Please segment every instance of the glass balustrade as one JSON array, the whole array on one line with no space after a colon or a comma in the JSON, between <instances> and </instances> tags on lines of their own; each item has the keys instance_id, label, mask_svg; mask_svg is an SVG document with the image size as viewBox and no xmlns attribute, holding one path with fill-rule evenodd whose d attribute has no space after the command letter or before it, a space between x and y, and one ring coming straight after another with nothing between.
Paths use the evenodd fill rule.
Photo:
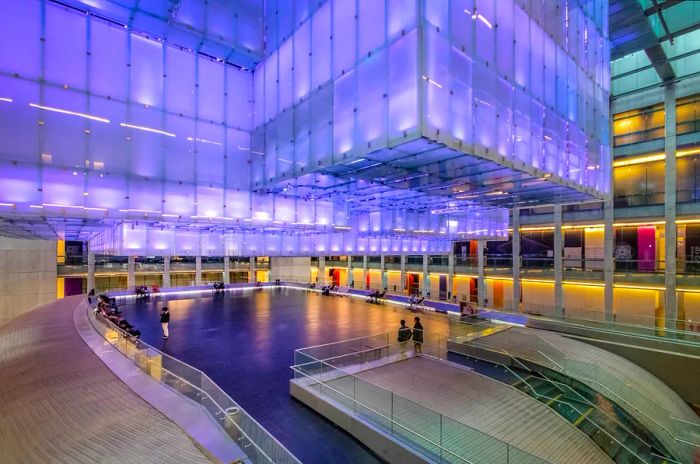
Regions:
<instances>
[{"instance_id":1,"label":"glass balustrade","mask_svg":"<svg viewBox=\"0 0 700 464\"><path fill-rule=\"evenodd\" d=\"M97 314L86 305L87 316L93 328L107 341L133 362L146 374L200 405L238 445L246 454L245 463L256 464L301 464L299 460L294 456L264 428L247 413L203 372L131 336Z\"/></svg>"}]
</instances>

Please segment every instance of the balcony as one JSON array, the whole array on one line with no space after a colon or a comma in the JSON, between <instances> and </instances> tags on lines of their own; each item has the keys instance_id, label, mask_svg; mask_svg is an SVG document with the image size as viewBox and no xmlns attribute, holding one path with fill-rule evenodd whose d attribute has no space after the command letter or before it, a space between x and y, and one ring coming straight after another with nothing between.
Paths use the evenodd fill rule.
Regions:
<instances>
[{"instance_id":1,"label":"balcony","mask_svg":"<svg viewBox=\"0 0 700 464\"><path fill-rule=\"evenodd\" d=\"M454 274L461 274L474 275L478 274L477 256L470 256L466 257L460 256L455 256Z\"/></svg>"},{"instance_id":2,"label":"balcony","mask_svg":"<svg viewBox=\"0 0 700 464\"><path fill-rule=\"evenodd\" d=\"M512 276L512 270L513 260L510 255L506 256L497 255L495 256L489 256L485 257L484 275L488 276L490 275L497 276Z\"/></svg>"},{"instance_id":3,"label":"balcony","mask_svg":"<svg viewBox=\"0 0 700 464\"><path fill-rule=\"evenodd\" d=\"M445 274L449 273L449 257L446 255L432 255L428 257L428 273L441 273Z\"/></svg>"}]
</instances>

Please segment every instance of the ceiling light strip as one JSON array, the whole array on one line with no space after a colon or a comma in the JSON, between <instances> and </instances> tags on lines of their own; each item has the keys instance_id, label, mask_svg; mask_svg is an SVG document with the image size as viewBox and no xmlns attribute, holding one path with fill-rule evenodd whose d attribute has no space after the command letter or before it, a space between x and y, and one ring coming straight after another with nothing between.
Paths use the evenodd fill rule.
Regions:
<instances>
[{"instance_id":1,"label":"ceiling light strip","mask_svg":"<svg viewBox=\"0 0 700 464\"><path fill-rule=\"evenodd\" d=\"M110 123L109 119L84 113L76 112L59 108L51 107L37 104L33 103L29 103L29 106L32 107L48 111L69 115L85 118L87 119L105 123Z\"/></svg>"}]
</instances>

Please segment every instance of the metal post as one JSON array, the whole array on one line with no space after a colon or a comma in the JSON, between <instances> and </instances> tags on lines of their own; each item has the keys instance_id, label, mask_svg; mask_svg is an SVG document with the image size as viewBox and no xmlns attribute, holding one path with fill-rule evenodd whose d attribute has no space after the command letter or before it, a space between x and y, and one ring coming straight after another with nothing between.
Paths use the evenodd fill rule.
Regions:
<instances>
[{"instance_id":1,"label":"metal post","mask_svg":"<svg viewBox=\"0 0 700 464\"><path fill-rule=\"evenodd\" d=\"M557 316L563 316L564 312L563 295L563 244L562 221L562 205L554 205L554 238L553 242L554 278L554 314Z\"/></svg>"},{"instance_id":2,"label":"metal post","mask_svg":"<svg viewBox=\"0 0 700 464\"><path fill-rule=\"evenodd\" d=\"M170 256L164 256L163 259L163 288L170 288L171 286L170 271Z\"/></svg>"},{"instance_id":3,"label":"metal post","mask_svg":"<svg viewBox=\"0 0 700 464\"><path fill-rule=\"evenodd\" d=\"M512 285L512 307L513 311L518 312L520 311L521 292L520 273L521 251L520 228L520 221L519 208L514 208L512 212L512 278L513 276Z\"/></svg>"},{"instance_id":4,"label":"metal post","mask_svg":"<svg viewBox=\"0 0 700 464\"><path fill-rule=\"evenodd\" d=\"M347 259L347 285L350 289L354 287L354 277L352 267L352 256L348 254Z\"/></svg>"},{"instance_id":5,"label":"metal post","mask_svg":"<svg viewBox=\"0 0 700 464\"><path fill-rule=\"evenodd\" d=\"M675 330L677 317L676 268L677 231L676 226L676 195L677 173L676 150L677 146L676 133L676 105L675 86L672 82L666 86L664 91L665 105L665 186L665 287L665 308L666 328Z\"/></svg>"},{"instance_id":6,"label":"metal post","mask_svg":"<svg viewBox=\"0 0 700 464\"><path fill-rule=\"evenodd\" d=\"M382 289L383 289L388 287L388 282L386 270L385 259L385 255L381 253L380 258L380 273L382 285Z\"/></svg>"}]
</instances>

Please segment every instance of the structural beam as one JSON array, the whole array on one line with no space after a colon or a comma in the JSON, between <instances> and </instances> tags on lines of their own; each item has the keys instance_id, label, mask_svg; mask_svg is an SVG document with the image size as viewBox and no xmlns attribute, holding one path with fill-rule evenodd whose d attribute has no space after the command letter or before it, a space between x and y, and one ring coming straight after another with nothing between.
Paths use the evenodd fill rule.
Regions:
<instances>
[{"instance_id":1,"label":"structural beam","mask_svg":"<svg viewBox=\"0 0 700 464\"><path fill-rule=\"evenodd\" d=\"M676 266L677 233L676 226L676 194L677 174L676 145L676 105L675 84L670 84L665 87L664 93L665 105L665 190L664 198L665 207L665 306L666 328L675 329L675 320L677 319Z\"/></svg>"},{"instance_id":2,"label":"structural beam","mask_svg":"<svg viewBox=\"0 0 700 464\"><path fill-rule=\"evenodd\" d=\"M319 266L318 279L317 277L318 282L322 285L325 285L326 283L327 276L326 275L325 260L325 256L319 256L318 258Z\"/></svg>"},{"instance_id":3,"label":"structural beam","mask_svg":"<svg viewBox=\"0 0 700 464\"><path fill-rule=\"evenodd\" d=\"M405 294L407 285L406 262L407 257L405 254L401 254L403 255L400 255L400 261L401 283L401 292Z\"/></svg>"},{"instance_id":4,"label":"structural beam","mask_svg":"<svg viewBox=\"0 0 700 464\"><path fill-rule=\"evenodd\" d=\"M448 265L447 288L447 302L452 301L453 295L452 297L454 286L454 268L455 260L453 249L448 256Z\"/></svg>"},{"instance_id":5,"label":"structural beam","mask_svg":"<svg viewBox=\"0 0 700 464\"><path fill-rule=\"evenodd\" d=\"M562 220L562 205L554 205L554 229L553 250L554 272L554 314L557 316L564 316L563 291L563 243Z\"/></svg>"},{"instance_id":6,"label":"structural beam","mask_svg":"<svg viewBox=\"0 0 700 464\"><path fill-rule=\"evenodd\" d=\"M253 256L250 257L249 272L249 283L255 283L257 282L256 269L256 258Z\"/></svg>"}]
</instances>

